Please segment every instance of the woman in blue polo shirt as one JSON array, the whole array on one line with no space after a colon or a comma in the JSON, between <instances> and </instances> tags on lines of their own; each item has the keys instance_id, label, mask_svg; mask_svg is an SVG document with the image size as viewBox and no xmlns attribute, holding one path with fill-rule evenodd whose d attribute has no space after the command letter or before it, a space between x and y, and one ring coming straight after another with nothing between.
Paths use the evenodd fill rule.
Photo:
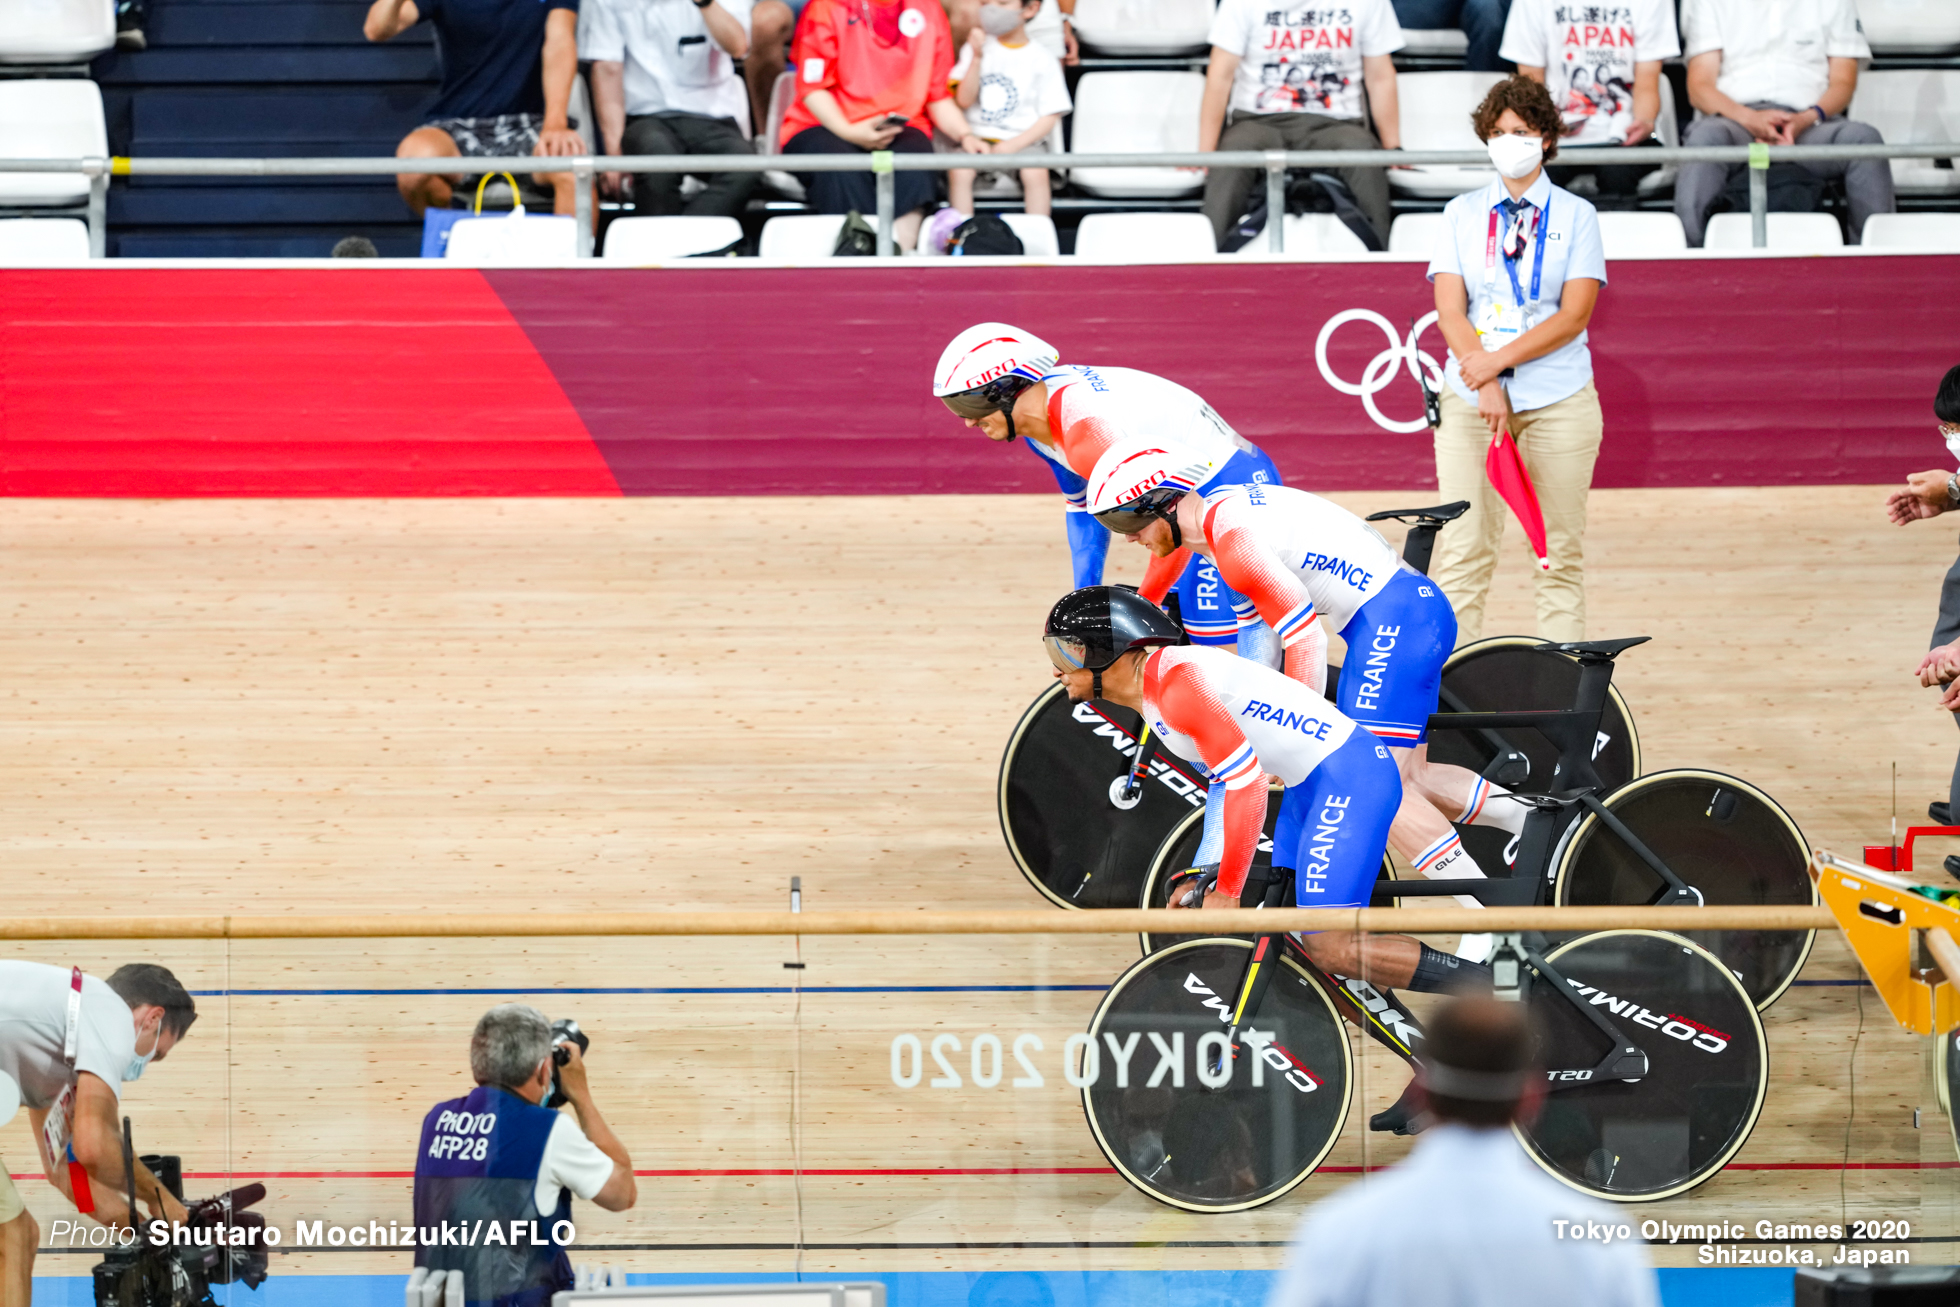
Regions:
<instances>
[{"instance_id":1,"label":"woman in blue polo shirt","mask_svg":"<svg viewBox=\"0 0 1960 1307\"><path fill-rule=\"evenodd\" d=\"M1485 475L1485 453L1496 432L1510 430L1536 489L1546 524L1550 568L1536 575L1537 634L1551 641L1584 639L1583 543L1587 495L1604 425L1587 346L1587 327L1606 274L1596 215L1592 205L1550 182L1542 165L1555 156L1563 121L1544 84L1519 75L1494 86L1471 118L1500 175L1490 185L1451 200L1429 269L1442 333L1450 348L1435 440L1440 499L1471 501L1471 510L1440 533L1430 571L1456 610L1460 644L1480 638L1486 598L1505 524L1507 508Z\"/></svg>"}]
</instances>

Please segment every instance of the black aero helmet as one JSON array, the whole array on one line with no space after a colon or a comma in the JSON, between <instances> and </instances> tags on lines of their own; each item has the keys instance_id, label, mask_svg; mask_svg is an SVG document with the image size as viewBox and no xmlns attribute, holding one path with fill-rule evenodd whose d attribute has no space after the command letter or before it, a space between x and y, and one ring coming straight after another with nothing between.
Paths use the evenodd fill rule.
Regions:
<instances>
[{"instance_id":1,"label":"black aero helmet","mask_svg":"<svg viewBox=\"0 0 1960 1307\"><path fill-rule=\"evenodd\" d=\"M1062 672L1087 669L1095 673L1093 693L1101 698L1100 674L1123 654L1133 649L1181 644L1185 637L1181 626L1165 612L1126 586L1095 586L1076 589L1060 599L1051 610L1044 631L1044 644L1055 667Z\"/></svg>"}]
</instances>

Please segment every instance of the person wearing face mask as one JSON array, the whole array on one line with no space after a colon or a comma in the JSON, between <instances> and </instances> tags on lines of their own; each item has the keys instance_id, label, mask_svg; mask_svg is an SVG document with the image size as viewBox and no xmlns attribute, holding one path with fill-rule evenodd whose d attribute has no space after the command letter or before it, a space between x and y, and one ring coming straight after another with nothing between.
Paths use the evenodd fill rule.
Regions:
<instances>
[{"instance_id":1,"label":"person wearing face mask","mask_svg":"<svg viewBox=\"0 0 1960 1307\"><path fill-rule=\"evenodd\" d=\"M110 1227L134 1224L127 1199L131 1181L123 1165L120 1085L140 1078L148 1065L162 1061L197 1018L194 1001L168 969L155 964L126 964L105 981L76 969L23 961L0 961L0 1121L25 1104L48 1181L81 1212ZM27 1307L40 1230L4 1169L0 1167L0 1307ZM135 1162L134 1189L153 1217L185 1221L185 1208L140 1161Z\"/></svg>"},{"instance_id":2,"label":"person wearing face mask","mask_svg":"<svg viewBox=\"0 0 1960 1307\"><path fill-rule=\"evenodd\" d=\"M440 1272L463 1271L466 1300L475 1307L547 1307L555 1292L576 1287L566 1247L571 1240L571 1194L614 1212L629 1210L638 1198L630 1157L592 1100L579 1046L555 1035L545 1016L533 1007L509 1002L490 1009L477 1023L470 1043L470 1065L477 1087L467 1096L438 1103L424 1117L416 1159L412 1209L419 1235L414 1264ZM487 1222L515 1232L511 1242L453 1243L440 1238L443 1226ZM574 1110L576 1121L549 1103L555 1086ZM561 1066L553 1058L559 1048L567 1058Z\"/></svg>"},{"instance_id":3,"label":"person wearing face mask","mask_svg":"<svg viewBox=\"0 0 1960 1307\"><path fill-rule=\"evenodd\" d=\"M1942 585L1938 615L1930 649L1915 671L1923 687L1943 686L1939 706L1960 720L1960 559L1947 572ZM1960 509L1960 474L1937 469L1910 474L1905 488L1893 492L1886 501L1887 517L1898 526ZM1960 462L1960 366L1954 366L1944 376L1935 395L1934 412L1939 431L1954 459ZM1947 801L1930 803L1927 813L1939 825L1952 825L1954 811L1960 811L1960 761L1956 761ZM1948 856L1943 864L1948 873L1960 879L1960 856Z\"/></svg>"},{"instance_id":4,"label":"person wearing face mask","mask_svg":"<svg viewBox=\"0 0 1960 1307\"><path fill-rule=\"evenodd\" d=\"M1500 176L1488 186L1451 200L1427 274L1433 283L1439 326L1450 350L1434 435L1440 499L1470 501L1472 509L1440 532L1430 572L1456 610L1459 644L1481 639L1486 599L1507 517L1506 505L1485 475L1486 451L1497 433L1510 431L1535 487L1546 525L1549 567L1536 573L1536 633L1550 641L1585 639L1583 547L1587 497L1603 430L1602 410L1593 381L1587 330L1606 272L1595 208L1548 179L1543 165L1555 156L1564 121L1543 83L1519 75L1494 85L1471 118Z\"/></svg>"}]
</instances>

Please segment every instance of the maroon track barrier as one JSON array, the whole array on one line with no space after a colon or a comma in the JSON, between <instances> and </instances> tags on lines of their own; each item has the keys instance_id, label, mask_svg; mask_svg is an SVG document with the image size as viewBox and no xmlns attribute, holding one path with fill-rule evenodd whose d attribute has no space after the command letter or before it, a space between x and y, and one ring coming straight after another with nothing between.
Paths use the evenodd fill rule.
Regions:
<instances>
[{"instance_id":1,"label":"maroon track barrier","mask_svg":"<svg viewBox=\"0 0 1960 1307\"><path fill-rule=\"evenodd\" d=\"M1203 265L991 267L905 262L798 269L732 265L656 269L120 268L0 271L0 493L45 496L376 496L1016 492L1054 487L1039 460L968 433L928 394L931 368L947 338L976 320L1006 319L1050 339L1066 360L1153 370L1200 391L1238 431L1270 450L1290 483L1323 490L1433 486L1427 431L1411 430L1422 404L1405 362L1410 329L1433 305L1420 263L1270 263L1229 261ZM1883 483L1946 459L1929 410L1936 381L1960 356L1950 311L1960 256L1844 256L1615 262L1590 335L1607 432L1595 484L1607 487ZM1437 359L1444 347L1432 324L1417 345Z\"/></svg>"}]
</instances>

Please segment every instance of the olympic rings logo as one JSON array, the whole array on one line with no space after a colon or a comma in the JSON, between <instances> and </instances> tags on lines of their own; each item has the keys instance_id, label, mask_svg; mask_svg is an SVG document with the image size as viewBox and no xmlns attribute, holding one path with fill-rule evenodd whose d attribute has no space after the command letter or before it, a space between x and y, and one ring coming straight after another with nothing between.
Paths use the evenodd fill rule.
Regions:
<instances>
[{"instance_id":1,"label":"olympic rings logo","mask_svg":"<svg viewBox=\"0 0 1960 1307\"><path fill-rule=\"evenodd\" d=\"M1444 384L1442 365L1417 345L1422 333L1437 322L1438 314L1433 311L1415 322L1406 339L1399 336L1394 326L1383 316L1367 309L1350 309L1332 316L1321 329L1315 345L1315 359L1320 372L1329 385L1341 393L1361 398L1364 408L1378 426L1395 433L1411 433L1423 430L1428 426L1426 418L1403 422L1384 416L1374 398L1388 387L1402 367L1421 385L1426 370L1430 389L1440 392ZM1388 346L1368 363L1358 384L1346 381L1334 374L1326 353L1333 334L1348 322L1368 322L1382 331Z\"/></svg>"}]
</instances>

